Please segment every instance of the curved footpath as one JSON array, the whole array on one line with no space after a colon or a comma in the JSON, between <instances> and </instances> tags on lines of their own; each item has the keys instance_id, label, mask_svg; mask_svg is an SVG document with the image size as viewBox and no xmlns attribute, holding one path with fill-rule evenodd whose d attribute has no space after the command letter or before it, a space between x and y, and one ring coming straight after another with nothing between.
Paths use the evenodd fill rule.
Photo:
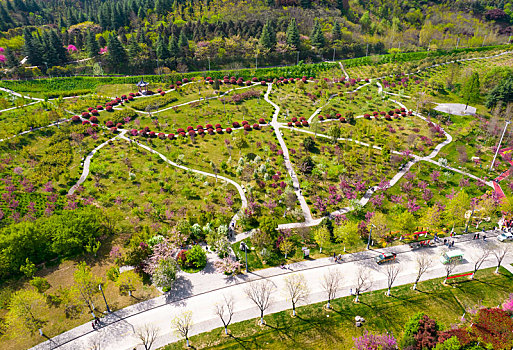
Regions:
<instances>
[{"instance_id":1,"label":"curved footpath","mask_svg":"<svg viewBox=\"0 0 513 350\"><path fill-rule=\"evenodd\" d=\"M102 328L93 331L90 322L53 338L32 348L36 350L49 349L60 349L64 350L87 349L101 338L101 349L123 350L142 349L139 340L134 334L134 330L148 324L154 324L160 331L154 347L158 347L178 340L171 327L171 320L185 310L193 311L193 324L190 336L223 326L213 311L214 304L222 300L224 295L233 295L235 299L233 323L258 317L259 311L246 297L244 291L248 282L266 278L277 287L272 296L272 304L267 314L290 309L290 303L282 292L285 282L284 278L292 273L300 272L305 276L310 290L308 304L327 300L326 295L321 286L322 275L333 269L339 270L343 276L340 291L336 297L349 296L349 289L355 287L357 270L361 268L368 269L372 285L369 291L386 288L385 267L376 264L372 258L381 252L392 251L398 254L398 262L402 269L394 286L412 283L416 277L415 260L420 251L411 251L407 245L344 255L344 262L336 265L328 258L299 262L288 266L289 269L271 268L240 276L229 277L211 271L194 274L186 274L180 273L173 290L165 295L114 312L102 318ZM454 274L472 271L473 261L484 249L488 249L495 241L493 232L487 232L488 241L472 240L473 233L455 237L456 247L464 252L465 260L455 269ZM442 277L446 274L444 267L437 259L446 247L441 245L423 250L433 259L434 263L424 276L422 280ZM507 266L513 262L513 257L508 256L502 264L513 273L513 267ZM495 259L490 258L483 264L482 268L492 267L496 265Z\"/></svg>"},{"instance_id":2,"label":"curved footpath","mask_svg":"<svg viewBox=\"0 0 513 350\"><path fill-rule=\"evenodd\" d=\"M146 149L146 150L159 156L163 160L167 163L175 167L188 171L219 179L232 185L236 188L241 198L241 211L247 207L247 199L243 188L239 184L232 180L223 176L210 173L186 167L182 165L176 163L170 160L162 154L155 150L149 147L127 137L123 134L119 137L131 143L134 143L140 147ZM235 214L230 223L230 224L235 223L239 218L239 213Z\"/></svg>"},{"instance_id":3,"label":"curved footpath","mask_svg":"<svg viewBox=\"0 0 513 350\"><path fill-rule=\"evenodd\" d=\"M270 83L266 92L263 98L276 109L273 114L272 120L270 124L274 128L277 139L283 152L284 162L286 168L291 178L293 183L293 187L302 210L304 218L306 223L310 223L314 221L313 220L309 207L306 201L301 192L300 185L299 181L296 174L290 161L289 152L280 130L281 124L277 121L280 111L280 107L273 102L269 99L269 95L272 89L272 83Z\"/></svg>"},{"instance_id":4,"label":"curved footpath","mask_svg":"<svg viewBox=\"0 0 513 350\"><path fill-rule=\"evenodd\" d=\"M68 192L68 195L72 195L76 190L86 179L89 173L90 169L90 165L92 158L94 155L96 153L102 148L117 138L122 138L126 132L124 129L121 133L114 137L106 141L98 146L94 149L86 156L84 161L83 164L83 170L82 174L76 184L72 186Z\"/></svg>"}]
</instances>

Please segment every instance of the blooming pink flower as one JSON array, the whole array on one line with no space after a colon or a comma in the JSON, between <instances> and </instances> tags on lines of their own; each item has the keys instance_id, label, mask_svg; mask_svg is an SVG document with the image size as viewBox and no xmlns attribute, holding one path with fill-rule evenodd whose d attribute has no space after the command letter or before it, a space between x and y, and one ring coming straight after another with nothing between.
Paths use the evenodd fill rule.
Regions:
<instances>
[{"instance_id":1,"label":"blooming pink flower","mask_svg":"<svg viewBox=\"0 0 513 350\"><path fill-rule=\"evenodd\" d=\"M5 63L6 62L6 58L5 55L0 55L0 61L1 63Z\"/></svg>"},{"instance_id":2,"label":"blooming pink flower","mask_svg":"<svg viewBox=\"0 0 513 350\"><path fill-rule=\"evenodd\" d=\"M67 46L68 53L69 52L78 52L78 50L75 45L70 44L70 45Z\"/></svg>"}]
</instances>

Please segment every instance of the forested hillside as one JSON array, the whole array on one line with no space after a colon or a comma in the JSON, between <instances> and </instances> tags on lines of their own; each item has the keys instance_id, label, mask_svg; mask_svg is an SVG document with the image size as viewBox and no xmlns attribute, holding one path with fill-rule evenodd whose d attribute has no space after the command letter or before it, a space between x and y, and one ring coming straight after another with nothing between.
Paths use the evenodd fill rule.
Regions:
<instances>
[{"instance_id":1,"label":"forested hillside","mask_svg":"<svg viewBox=\"0 0 513 350\"><path fill-rule=\"evenodd\" d=\"M7 0L0 3L0 64L4 66L3 74L12 78L46 74L53 75L119 73L152 73L294 64L300 62L312 62L394 52L445 49L460 47L476 47L508 43L512 32L513 8L511 1L497 0L454 0L448 1L392 0L266 0L262 1L182 0Z\"/></svg>"}]
</instances>

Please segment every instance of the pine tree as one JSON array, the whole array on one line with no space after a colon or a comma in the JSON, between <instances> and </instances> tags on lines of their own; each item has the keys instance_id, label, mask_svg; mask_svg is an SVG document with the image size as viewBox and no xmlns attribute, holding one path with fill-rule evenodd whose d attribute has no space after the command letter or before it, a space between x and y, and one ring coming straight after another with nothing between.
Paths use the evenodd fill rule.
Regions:
<instances>
[{"instance_id":1,"label":"pine tree","mask_svg":"<svg viewBox=\"0 0 513 350\"><path fill-rule=\"evenodd\" d=\"M298 28L295 19L292 19L289 24L287 29L286 36L287 34L286 40L288 44L293 46L297 49L299 50L300 44L300 36Z\"/></svg>"},{"instance_id":2,"label":"pine tree","mask_svg":"<svg viewBox=\"0 0 513 350\"><path fill-rule=\"evenodd\" d=\"M323 48L326 40L321 28L320 23L316 20L311 36L311 42L313 46L319 49Z\"/></svg>"},{"instance_id":3,"label":"pine tree","mask_svg":"<svg viewBox=\"0 0 513 350\"><path fill-rule=\"evenodd\" d=\"M100 48L95 36L95 34L89 31L87 34L86 43L86 47L88 54L89 57L95 57L99 54Z\"/></svg>"},{"instance_id":4,"label":"pine tree","mask_svg":"<svg viewBox=\"0 0 513 350\"><path fill-rule=\"evenodd\" d=\"M41 40L41 46L44 47L43 53L42 58L43 56L44 64L48 67L52 67L58 65L60 61L59 59L59 55L56 48L52 43L51 35L49 31L44 31Z\"/></svg>"},{"instance_id":5,"label":"pine tree","mask_svg":"<svg viewBox=\"0 0 513 350\"><path fill-rule=\"evenodd\" d=\"M339 23L340 22L335 22L335 23L332 29L332 40L335 41L336 41L341 39L341 27Z\"/></svg>"},{"instance_id":6,"label":"pine tree","mask_svg":"<svg viewBox=\"0 0 513 350\"><path fill-rule=\"evenodd\" d=\"M5 53L6 59L6 64L8 68L13 68L17 66L18 66L18 62L11 49L7 48L6 49Z\"/></svg>"},{"instance_id":7,"label":"pine tree","mask_svg":"<svg viewBox=\"0 0 513 350\"><path fill-rule=\"evenodd\" d=\"M178 42L179 49L182 51L188 48L189 45L187 37L183 28L180 34Z\"/></svg>"},{"instance_id":8,"label":"pine tree","mask_svg":"<svg viewBox=\"0 0 513 350\"><path fill-rule=\"evenodd\" d=\"M24 2L21 0L14 0L14 6L17 11L21 11L26 12L27 10L27 9Z\"/></svg>"},{"instance_id":9,"label":"pine tree","mask_svg":"<svg viewBox=\"0 0 513 350\"><path fill-rule=\"evenodd\" d=\"M168 58L169 58L169 51L167 46L162 36L159 36L157 43L156 50L156 54L158 59L160 59L164 60Z\"/></svg>"},{"instance_id":10,"label":"pine tree","mask_svg":"<svg viewBox=\"0 0 513 350\"><path fill-rule=\"evenodd\" d=\"M28 28L25 27L23 32L24 40L23 55L27 56L28 62L32 65L40 65L44 62L41 59L42 55L39 49L40 47L37 42L37 39L34 39L30 32Z\"/></svg>"},{"instance_id":11,"label":"pine tree","mask_svg":"<svg viewBox=\"0 0 513 350\"><path fill-rule=\"evenodd\" d=\"M54 47L57 57L58 64L63 64L67 62L68 60L68 55L67 51L64 47L61 38L60 38L55 30L51 30L49 36L50 44ZM82 45L78 44L78 48Z\"/></svg>"},{"instance_id":12,"label":"pine tree","mask_svg":"<svg viewBox=\"0 0 513 350\"><path fill-rule=\"evenodd\" d=\"M114 69L118 69L127 64L127 56L126 52L124 48L116 36L110 34L108 39L107 46L108 50L107 59L110 65Z\"/></svg>"},{"instance_id":13,"label":"pine tree","mask_svg":"<svg viewBox=\"0 0 513 350\"><path fill-rule=\"evenodd\" d=\"M128 56L130 59L132 61L136 59L141 51L141 49L134 35L132 35L129 41L128 50Z\"/></svg>"},{"instance_id":14,"label":"pine tree","mask_svg":"<svg viewBox=\"0 0 513 350\"><path fill-rule=\"evenodd\" d=\"M264 25L260 38L260 45L265 48L271 50L273 49L276 43L276 41L274 33L270 26L270 25L269 21Z\"/></svg>"},{"instance_id":15,"label":"pine tree","mask_svg":"<svg viewBox=\"0 0 513 350\"><path fill-rule=\"evenodd\" d=\"M160 16L164 16L166 13L167 12L166 7L166 1L164 0L156 0L155 5L155 13Z\"/></svg>"},{"instance_id":16,"label":"pine tree","mask_svg":"<svg viewBox=\"0 0 513 350\"><path fill-rule=\"evenodd\" d=\"M176 58L179 56L180 52L179 46L175 36L173 35L172 35L169 41L169 50L170 57L175 58Z\"/></svg>"},{"instance_id":17,"label":"pine tree","mask_svg":"<svg viewBox=\"0 0 513 350\"><path fill-rule=\"evenodd\" d=\"M347 15L349 12L349 0L337 0L337 6L339 10L340 10L342 15Z\"/></svg>"},{"instance_id":18,"label":"pine tree","mask_svg":"<svg viewBox=\"0 0 513 350\"><path fill-rule=\"evenodd\" d=\"M300 0L301 7L306 8L306 9L311 8L311 0Z\"/></svg>"}]
</instances>

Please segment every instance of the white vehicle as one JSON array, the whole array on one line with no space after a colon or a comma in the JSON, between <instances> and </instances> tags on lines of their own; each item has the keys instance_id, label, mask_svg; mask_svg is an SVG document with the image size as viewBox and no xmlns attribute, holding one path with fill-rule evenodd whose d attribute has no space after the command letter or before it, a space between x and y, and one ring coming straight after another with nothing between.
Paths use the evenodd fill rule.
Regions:
<instances>
[{"instance_id":1,"label":"white vehicle","mask_svg":"<svg viewBox=\"0 0 513 350\"><path fill-rule=\"evenodd\" d=\"M501 241L499 242L509 241L513 241L513 234L509 232L503 232L497 236L497 240Z\"/></svg>"}]
</instances>

